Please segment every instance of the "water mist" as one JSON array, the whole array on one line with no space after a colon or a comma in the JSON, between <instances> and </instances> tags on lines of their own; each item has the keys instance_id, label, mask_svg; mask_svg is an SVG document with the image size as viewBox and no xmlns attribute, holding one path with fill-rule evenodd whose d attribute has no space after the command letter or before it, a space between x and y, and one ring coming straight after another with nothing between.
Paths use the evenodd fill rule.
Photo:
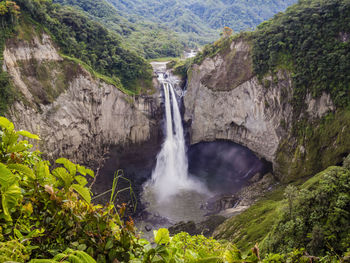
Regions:
<instances>
[{"instance_id":1,"label":"water mist","mask_svg":"<svg viewBox=\"0 0 350 263\"><path fill-rule=\"evenodd\" d=\"M155 201L160 202L167 202L172 197L185 191L195 191L200 193L204 193L207 191L202 183L188 176L188 162L186 154L184 133L182 124L182 120L173 84L168 80L164 79L162 74L159 79L162 84L164 93L165 119L166 136L160 152L157 157L157 162L150 181L146 184L145 189L149 190L153 193Z\"/></svg>"}]
</instances>

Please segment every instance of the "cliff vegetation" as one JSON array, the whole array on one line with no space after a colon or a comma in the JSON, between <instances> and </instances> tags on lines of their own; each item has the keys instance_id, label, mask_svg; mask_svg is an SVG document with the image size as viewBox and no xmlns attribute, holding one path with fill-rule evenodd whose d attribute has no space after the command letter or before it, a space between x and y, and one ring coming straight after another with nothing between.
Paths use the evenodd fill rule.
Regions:
<instances>
[{"instance_id":1,"label":"cliff vegetation","mask_svg":"<svg viewBox=\"0 0 350 263\"><path fill-rule=\"evenodd\" d=\"M6 39L13 37L19 36L23 29L31 25L39 31L49 33L59 48L64 57L82 65L96 76L117 87L129 94L138 94L146 91L152 87L151 80L152 71L150 65L140 56L134 52L124 48L120 37L110 31L98 23L91 21L88 17L72 8L62 6L46 1L40 1L22 0L15 2L18 9L16 15L6 14L1 16L3 31L8 33L3 35L2 48L3 50ZM22 39L29 41L32 37L28 35L23 35ZM3 78L6 82L6 73L3 73L5 77ZM24 30L27 34L29 31Z\"/></svg>"}]
</instances>

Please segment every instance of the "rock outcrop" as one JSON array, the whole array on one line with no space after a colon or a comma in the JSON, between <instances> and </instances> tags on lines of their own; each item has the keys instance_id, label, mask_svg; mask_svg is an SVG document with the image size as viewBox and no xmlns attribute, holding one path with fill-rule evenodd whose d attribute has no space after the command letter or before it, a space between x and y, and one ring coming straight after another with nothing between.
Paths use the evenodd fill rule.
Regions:
<instances>
[{"instance_id":1,"label":"rock outcrop","mask_svg":"<svg viewBox=\"0 0 350 263\"><path fill-rule=\"evenodd\" d=\"M45 153L49 153L50 160L61 156L69 158L73 161L86 164L92 167L107 148L117 145L139 144L152 139L156 134L158 127L156 117L159 104L158 95L132 97L123 93L115 87L95 78L85 69L73 62L61 57L48 35L43 34L40 36L36 35L30 42L19 40L8 41L4 53L4 68L10 75L16 88L22 95L22 99L17 101L11 106L7 117L13 121L17 129L25 129L40 135L41 140L37 147Z\"/></svg>"},{"instance_id":2,"label":"rock outcrop","mask_svg":"<svg viewBox=\"0 0 350 263\"><path fill-rule=\"evenodd\" d=\"M260 156L276 165L276 154L281 140L287 136L292 126L293 114L293 109L291 102L293 95L292 81L290 75L287 71L281 70L273 76L267 76L261 80L254 76L252 69L251 49L249 41L242 39L233 40L231 45L213 57L208 57L199 65L193 65L190 70L187 91L184 99L185 109L185 120L191 127L191 143L195 144L201 141L211 141L219 139L229 140L246 146ZM307 112L313 117L321 117L328 111L334 109L333 105L328 95L324 94L320 99L314 99L309 96L307 100L308 108Z\"/></svg>"}]
</instances>

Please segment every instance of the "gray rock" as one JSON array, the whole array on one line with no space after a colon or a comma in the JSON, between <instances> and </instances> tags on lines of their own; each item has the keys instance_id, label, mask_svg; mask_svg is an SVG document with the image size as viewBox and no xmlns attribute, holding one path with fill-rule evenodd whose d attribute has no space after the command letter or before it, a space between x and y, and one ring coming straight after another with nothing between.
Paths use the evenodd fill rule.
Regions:
<instances>
[{"instance_id":1,"label":"gray rock","mask_svg":"<svg viewBox=\"0 0 350 263\"><path fill-rule=\"evenodd\" d=\"M281 70L274 76L267 76L260 81L252 74L238 74L240 67L247 68L251 67L250 44L240 39L232 42L229 51L220 52L212 58L207 58L199 65L192 65L186 94L184 98L185 112L184 119L190 125L191 145L203 141L213 141L219 139L229 140L247 147L260 156L276 165L276 154L281 141L287 136L292 126L293 116L293 108L291 104L293 93L291 78L289 73ZM334 109L333 103L328 95L324 94L320 99L314 99L308 95L306 101L308 105L308 113L313 117L321 117L328 111ZM223 79L230 79L231 86L227 83L222 83ZM251 73L252 69L246 70ZM238 79L233 78L231 74Z\"/></svg>"},{"instance_id":2,"label":"gray rock","mask_svg":"<svg viewBox=\"0 0 350 263\"><path fill-rule=\"evenodd\" d=\"M97 161L108 149L112 145L125 145L141 143L150 140L158 126L155 114L160 104L157 93L151 96L128 96L115 87L95 78L81 66L76 75L72 77L67 85L67 89L60 94L52 103L37 105L31 93L31 88L36 82L35 75L25 76L20 65L27 63L45 63L51 65L63 61L48 35L44 34L40 37L36 35L31 42L15 42L5 47L4 56L4 66L12 78L16 88L24 95L25 100L15 102L10 109L7 117L14 122L16 129L24 129L39 135L41 139L40 143L34 146L42 151L49 154L48 158L52 160L60 156L68 158L75 162L86 164L91 167L96 166ZM55 67L50 72L52 76L52 88L55 89Z\"/></svg>"}]
</instances>

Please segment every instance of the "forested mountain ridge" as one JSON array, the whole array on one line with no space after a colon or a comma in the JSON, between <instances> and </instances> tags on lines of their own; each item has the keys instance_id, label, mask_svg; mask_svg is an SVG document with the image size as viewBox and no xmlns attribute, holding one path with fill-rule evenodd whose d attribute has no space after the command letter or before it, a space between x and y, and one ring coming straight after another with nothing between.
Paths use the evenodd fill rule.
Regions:
<instances>
[{"instance_id":1,"label":"forested mountain ridge","mask_svg":"<svg viewBox=\"0 0 350 263\"><path fill-rule=\"evenodd\" d=\"M108 28L119 35L123 40L123 44L127 47L137 52L146 58L169 57L175 57L180 56L186 44L180 40L177 34L162 24L149 21L141 17L135 17L127 15L116 8L111 4L104 0L95 1L89 0L55 0L52 2L71 6L83 12L90 18L103 24Z\"/></svg>"},{"instance_id":2,"label":"forested mountain ridge","mask_svg":"<svg viewBox=\"0 0 350 263\"><path fill-rule=\"evenodd\" d=\"M182 33L187 33L188 37L199 35L207 36L213 41L222 28L226 26L233 28L233 30L238 31L255 28L258 24L291 5L297 0L277 0L267 1L261 0L257 1L251 0L247 1L239 0L222 0L218 1L208 0L192 0L188 1L180 0L165 0L159 1L151 0L141 1L143 0L129 1L109 0L119 11L128 14L135 14L152 21L161 22L177 32Z\"/></svg>"},{"instance_id":3,"label":"forested mountain ridge","mask_svg":"<svg viewBox=\"0 0 350 263\"><path fill-rule=\"evenodd\" d=\"M55 3L73 6L83 11L91 18L102 23L123 37L126 43L131 47L140 52L147 58L151 58L169 56L179 56L183 47L195 47L199 45L204 45L217 39L223 27L227 26L231 27L236 31L251 29L255 28L258 24L284 9L295 2L295 0L249 1L248 2L239 0L231 1L210 1L212 0L202 1L194 0L190 1L170 0L156 1L152 0L142 1L109 1L101 0L97 1L85 0L54 0Z\"/></svg>"}]
</instances>

